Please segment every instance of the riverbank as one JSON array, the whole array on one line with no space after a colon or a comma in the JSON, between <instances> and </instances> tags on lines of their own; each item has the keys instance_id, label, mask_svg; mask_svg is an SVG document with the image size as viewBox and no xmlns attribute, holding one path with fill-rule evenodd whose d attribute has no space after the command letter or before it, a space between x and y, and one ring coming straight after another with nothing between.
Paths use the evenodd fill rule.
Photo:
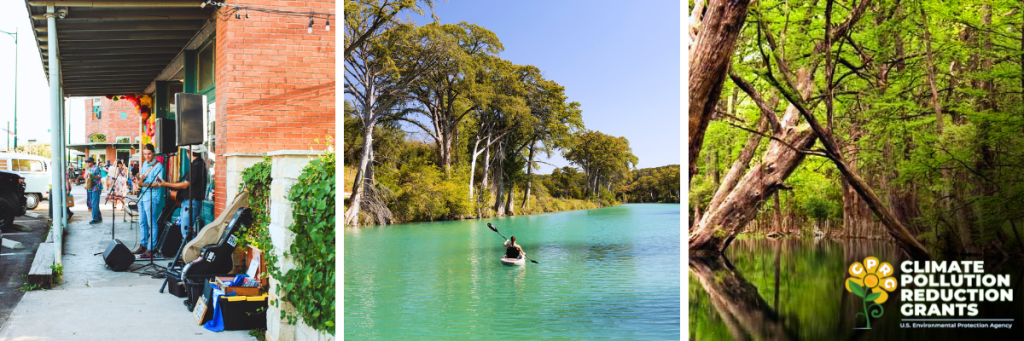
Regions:
<instances>
[{"instance_id":1,"label":"riverbank","mask_svg":"<svg viewBox=\"0 0 1024 341\"><path fill-rule=\"evenodd\" d=\"M396 203L388 205L392 215L391 224L406 223L446 221L532 215L594 209L619 205L618 201L609 201L604 199L590 200L552 197L540 182L533 185L529 199L525 206L522 200L524 193L517 190L513 196L513 214L507 215L496 215L493 209L495 201L492 197L484 204L480 205L480 209L473 208L471 202L446 198L446 194L450 196L455 195L452 189L446 188L446 180L437 185L429 183L435 179L428 180L423 179L418 185L432 188L419 190L427 194L413 196L403 193L395 195L396 199L405 198L414 198L415 203L421 207L411 208L411 202ZM355 168L351 167L344 167L344 206L347 211L349 205L350 195L356 173ZM452 209L467 213L465 214L451 214ZM436 213L443 213L437 217L423 212ZM402 217L411 217L412 219L402 219ZM375 225L371 222L363 225ZM439 209L435 206L444 206Z\"/></svg>"}]
</instances>

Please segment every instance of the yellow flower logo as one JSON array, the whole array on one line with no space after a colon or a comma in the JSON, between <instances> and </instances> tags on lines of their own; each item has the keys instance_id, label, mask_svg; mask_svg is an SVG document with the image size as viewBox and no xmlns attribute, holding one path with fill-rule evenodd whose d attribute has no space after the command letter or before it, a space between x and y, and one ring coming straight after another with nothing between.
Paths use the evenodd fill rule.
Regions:
<instances>
[{"instance_id":1,"label":"yellow flower logo","mask_svg":"<svg viewBox=\"0 0 1024 341\"><path fill-rule=\"evenodd\" d=\"M868 329L870 329L869 311L872 318L880 318L884 310L881 304L888 300L888 293L897 289L898 285L897 280L893 277L894 269L890 263L880 261L875 257L866 257L863 262L856 262L850 265L848 271L851 276L844 281L846 290L862 298L864 309L863 313L857 313L857 316L864 315ZM873 302L869 308L866 302Z\"/></svg>"},{"instance_id":2,"label":"yellow flower logo","mask_svg":"<svg viewBox=\"0 0 1024 341\"><path fill-rule=\"evenodd\" d=\"M884 303L888 298L888 293L897 289L898 285L897 280L893 277L894 269L891 264L885 262L881 262L875 257L866 257L863 262L856 262L850 265L848 273L853 277L848 278L845 285L847 291L858 295L868 301L872 301L878 304ZM868 289L872 290L870 294L866 293ZM851 288L851 283L857 284Z\"/></svg>"}]
</instances>

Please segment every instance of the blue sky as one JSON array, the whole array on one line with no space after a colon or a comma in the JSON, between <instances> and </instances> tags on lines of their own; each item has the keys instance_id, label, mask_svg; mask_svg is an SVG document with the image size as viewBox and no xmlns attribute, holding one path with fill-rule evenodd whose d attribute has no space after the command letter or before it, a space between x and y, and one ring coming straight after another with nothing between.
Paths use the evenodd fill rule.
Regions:
<instances>
[{"instance_id":1,"label":"blue sky","mask_svg":"<svg viewBox=\"0 0 1024 341\"><path fill-rule=\"evenodd\" d=\"M640 3L599 1L522 1L514 2L453 0L435 2L434 12L442 23L470 22L490 30L496 34L506 49L499 56L516 64L538 66L546 78L564 86L569 100L581 102L585 127L615 136L623 136L628 139L641 168L680 164L680 1L647 1ZM429 12L422 17L410 12L401 15L423 25L431 21ZM560 166L569 164L558 155L544 161ZM539 173L550 173L553 167L542 164Z\"/></svg>"},{"instance_id":2,"label":"blue sky","mask_svg":"<svg viewBox=\"0 0 1024 341\"><path fill-rule=\"evenodd\" d=\"M18 32L17 56L18 54L17 95L19 145L24 145L29 139L42 143L49 143L51 139L50 128L49 86L45 76L26 7L24 1L1 1L0 6L0 31ZM0 33L0 129L6 129L9 120L13 130L14 110L14 81L15 49L14 39L6 34ZM65 104L70 113L72 134L71 143L84 142L84 101L76 98L70 100ZM0 130L0 150L6 150L8 138L5 131Z\"/></svg>"}]
</instances>

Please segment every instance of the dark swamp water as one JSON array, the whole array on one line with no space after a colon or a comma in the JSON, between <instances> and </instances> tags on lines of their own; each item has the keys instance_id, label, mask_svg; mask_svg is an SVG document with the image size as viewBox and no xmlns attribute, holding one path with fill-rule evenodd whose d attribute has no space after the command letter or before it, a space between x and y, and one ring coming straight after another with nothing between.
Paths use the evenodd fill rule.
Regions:
<instances>
[{"instance_id":1,"label":"dark swamp water","mask_svg":"<svg viewBox=\"0 0 1024 341\"><path fill-rule=\"evenodd\" d=\"M1024 302L1021 260L985 260L985 273L1009 274L1014 297L1013 302L978 303L978 316L928 317L902 316L899 290L916 288L913 284L899 283L899 287L881 306L883 314L878 318L871 318L871 329L865 329L865 319L857 314L863 310L862 299L844 289L850 265L871 256L892 264L898 279L902 273L899 265L904 259L896 245L884 241L857 239L736 239L727 250L725 257L705 258L689 258L689 339L694 340L983 340L1024 340ZM909 328L907 319L934 319L939 318L968 318L1013 319L1011 323L1013 329L975 329Z\"/></svg>"}]
</instances>

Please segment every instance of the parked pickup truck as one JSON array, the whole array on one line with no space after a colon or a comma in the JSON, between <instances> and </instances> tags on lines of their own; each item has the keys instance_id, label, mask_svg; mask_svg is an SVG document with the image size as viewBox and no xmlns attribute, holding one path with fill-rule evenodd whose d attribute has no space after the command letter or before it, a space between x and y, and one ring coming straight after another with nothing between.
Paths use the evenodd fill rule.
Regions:
<instances>
[{"instance_id":1,"label":"parked pickup truck","mask_svg":"<svg viewBox=\"0 0 1024 341\"><path fill-rule=\"evenodd\" d=\"M25 215L27 208L27 202L25 194L26 183L25 178L15 173L6 171L0 171L0 230L4 230L8 229L13 225L14 217Z\"/></svg>"}]
</instances>

